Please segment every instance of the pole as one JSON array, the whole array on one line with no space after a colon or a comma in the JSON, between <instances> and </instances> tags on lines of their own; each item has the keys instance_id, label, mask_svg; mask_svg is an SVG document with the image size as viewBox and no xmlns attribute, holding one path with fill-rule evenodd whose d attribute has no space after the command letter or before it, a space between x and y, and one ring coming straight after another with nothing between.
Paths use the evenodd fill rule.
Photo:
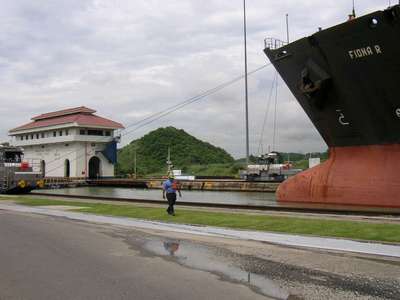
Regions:
<instances>
[{"instance_id":1,"label":"pole","mask_svg":"<svg viewBox=\"0 0 400 300\"><path fill-rule=\"evenodd\" d=\"M167 165L167 173L168 175L172 175L172 165L170 153L170 146L168 146L168 150Z\"/></svg>"},{"instance_id":2,"label":"pole","mask_svg":"<svg viewBox=\"0 0 400 300\"><path fill-rule=\"evenodd\" d=\"M247 56L247 34L246 13L246 2L247 1L243 0L243 14L244 42L244 46L245 66L245 112L246 132L246 164L249 164L249 129L248 108L248 87Z\"/></svg>"},{"instance_id":3,"label":"pole","mask_svg":"<svg viewBox=\"0 0 400 300\"><path fill-rule=\"evenodd\" d=\"M137 177L137 158L136 151L136 147L134 147L134 168L135 180Z\"/></svg>"},{"instance_id":4,"label":"pole","mask_svg":"<svg viewBox=\"0 0 400 300\"><path fill-rule=\"evenodd\" d=\"M274 114L273 131L273 138L272 151L276 151L276 147L275 143L276 139L276 125L277 121L276 119L277 111L277 107L278 89L278 76L276 81L275 88L275 105Z\"/></svg>"},{"instance_id":5,"label":"pole","mask_svg":"<svg viewBox=\"0 0 400 300\"><path fill-rule=\"evenodd\" d=\"M289 45L289 23L288 14L286 14L286 22L287 36L287 42Z\"/></svg>"},{"instance_id":6,"label":"pole","mask_svg":"<svg viewBox=\"0 0 400 300\"><path fill-rule=\"evenodd\" d=\"M88 175L88 168L87 153L87 142L85 142L85 178L86 178L90 177Z\"/></svg>"}]
</instances>

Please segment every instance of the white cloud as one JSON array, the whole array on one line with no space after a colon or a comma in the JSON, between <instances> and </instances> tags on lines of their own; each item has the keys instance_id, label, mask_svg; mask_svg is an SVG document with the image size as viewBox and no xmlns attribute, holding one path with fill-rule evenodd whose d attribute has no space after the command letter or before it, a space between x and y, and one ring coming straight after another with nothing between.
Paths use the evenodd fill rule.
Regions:
<instances>
[{"instance_id":1,"label":"white cloud","mask_svg":"<svg viewBox=\"0 0 400 300\"><path fill-rule=\"evenodd\" d=\"M7 140L7 130L28 121L34 115L67 107L85 105L96 109L98 113L127 125L137 122L149 114L157 112L238 76L243 73L243 50L242 1L214 0L205 1L192 0L180 1L176 0L120 1L97 0L39 1L23 0L3 3L0 13L0 76L2 126L0 130L0 139ZM263 50L263 39L268 36L285 38L285 14L289 13L292 39L314 33L319 26L326 27L344 21L351 8L351 1L343 0L331 2L311 0L305 1L274 1L255 0L247 2L248 12L248 39L249 71L267 63ZM244 99L243 82L239 82L197 103L187 107L131 134L128 138L137 138L147 132L160 126L176 126L226 149L236 157L244 155ZM282 151L316 151L325 150L326 146L302 110L288 90L282 86L279 92L277 144ZM269 85L274 74L271 67L251 76L249 81L250 107L251 151L257 151L266 104ZM363 13L383 7L388 3L370 0L358 3L358 12ZM268 142L271 138L270 122L264 140Z\"/></svg>"}]
</instances>

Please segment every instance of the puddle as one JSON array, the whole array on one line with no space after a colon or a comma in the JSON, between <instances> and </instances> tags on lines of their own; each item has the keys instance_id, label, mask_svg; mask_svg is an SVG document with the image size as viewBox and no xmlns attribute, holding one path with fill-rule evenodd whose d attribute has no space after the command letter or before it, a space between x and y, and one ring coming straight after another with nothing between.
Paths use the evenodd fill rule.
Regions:
<instances>
[{"instance_id":1,"label":"puddle","mask_svg":"<svg viewBox=\"0 0 400 300\"><path fill-rule=\"evenodd\" d=\"M159 256L170 257L172 258L184 266L217 274L223 278L242 283L250 286L258 292L266 296L276 299L295 299L288 292L271 280L261 275L250 273L241 269L222 257L218 256L210 249L204 246L196 245L191 243L174 240L148 240L144 246L146 250Z\"/></svg>"}]
</instances>

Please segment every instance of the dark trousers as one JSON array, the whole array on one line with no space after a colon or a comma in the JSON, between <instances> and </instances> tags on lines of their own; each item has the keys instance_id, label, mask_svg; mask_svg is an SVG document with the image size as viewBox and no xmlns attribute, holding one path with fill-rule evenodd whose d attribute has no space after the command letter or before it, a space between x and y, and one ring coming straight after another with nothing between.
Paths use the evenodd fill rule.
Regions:
<instances>
[{"instance_id":1,"label":"dark trousers","mask_svg":"<svg viewBox=\"0 0 400 300\"><path fill-rule=\"evenodd\" d=\"M166 196L168 203L169 206L168 207L167 212L170 214L174 214L174 207L176 200L176 193L167 193Z\"/></svg>"}]
</instances>

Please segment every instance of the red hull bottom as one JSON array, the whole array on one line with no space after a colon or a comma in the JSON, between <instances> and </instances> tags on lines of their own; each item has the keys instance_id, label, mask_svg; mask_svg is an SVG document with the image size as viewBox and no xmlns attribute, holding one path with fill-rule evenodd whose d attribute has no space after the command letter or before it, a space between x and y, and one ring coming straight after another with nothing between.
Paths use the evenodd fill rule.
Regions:
<instances>
[{"instance_id":1,"label":"red hull bottom","mask_svg":"<svg viewBox=\"0 0 400 300\"><path fill-rule=\"evenodd\" d=\"M277 191L277 201L292 202L315 203L350 205L357 205L387 207L400 207L400 144L394 145L382 145L347 147L334 147L329 149L329 159L323 163L315 167L300 173L288 179L281 184Z\"/></svg>"}]
</instances>

